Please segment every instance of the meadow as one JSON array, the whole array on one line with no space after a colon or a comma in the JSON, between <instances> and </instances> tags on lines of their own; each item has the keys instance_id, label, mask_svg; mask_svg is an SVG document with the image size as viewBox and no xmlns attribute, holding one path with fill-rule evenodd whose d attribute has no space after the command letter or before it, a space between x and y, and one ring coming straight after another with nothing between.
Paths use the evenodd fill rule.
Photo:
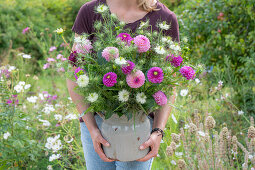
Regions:
<instances>
[{"instance_id":1,"label":"meadow","mask_svg":"<svg viewBox=\"0 0 255 170\"><path fill-rule=\"evenodd\" d=\"M255 131L254 124L255 102L255 28L255 8L252 0L238 1L217 0L213 1L189 0L172 1L162 1L172 10L176 13L180 27L180 38L189 44L189 56L194 64L200 63L204 65L205 70L187 85L181 85L177 87L176 99L165 130L166 136L162 142L158 155L154 160L152 170L179 169L255 169ZM85 162L80 137L78 113L67 92L64 64L69 55L68 47L54 31L61 27L66 30L64 34L68 43L72 42L74 35L70 32L73 22L80 7L85 1L63 0L50 1L46 0L39 1L29 0L3 0L0 4L1 15L0 22L0 87L1 91L0 124L0 169L85 169Z\"/></svg>"}]
</instances>

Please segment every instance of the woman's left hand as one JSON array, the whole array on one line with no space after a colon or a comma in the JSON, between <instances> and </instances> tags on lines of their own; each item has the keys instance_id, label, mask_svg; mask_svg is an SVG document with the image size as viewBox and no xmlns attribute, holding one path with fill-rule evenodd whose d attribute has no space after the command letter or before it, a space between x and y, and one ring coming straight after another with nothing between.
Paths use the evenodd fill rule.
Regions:
<instances>
[{"instance_id":1,"label":"woman's left hand","mask_svg":"<svg viewBox=\"0 0 255 170\"><path fill-rule=\"evenodd\" d=\"M136 160L139 161L144 162L152 158L153 157L157 157L159 148L160 147L160 143L162 138L162 135L159 135L160 133L155 132L151 134L149 139L140 146L140 149L143 150L149 147L151 147L151 151L144 157L140 159Z\"/></svg>"}]
</instances>

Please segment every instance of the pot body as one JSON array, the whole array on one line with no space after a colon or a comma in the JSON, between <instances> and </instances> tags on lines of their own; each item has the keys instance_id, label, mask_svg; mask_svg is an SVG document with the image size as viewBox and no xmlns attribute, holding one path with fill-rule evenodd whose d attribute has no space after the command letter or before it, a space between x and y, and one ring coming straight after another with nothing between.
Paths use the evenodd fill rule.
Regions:
<instances>
[{"instance_id":1,"label":"pot body","mask_svg":"<svg viewBox=\"0 0 255 170\"><path fill-rule=\"evenodd\" d=\"M103 147L104 152L107 157L113 159L120 161L133 161L141 158L147 155L149 148L142 150L139 149L140 145L149 139L150 135L151 126L149 118L145 114L139 113L141 114L135 114L135 122L133 118L129 120L124 115L120 117L116 114L112 115L109 119L103 121L101 127L99 127L103 137L110 143L110 147Z\"/></svg>"}]
</instances>

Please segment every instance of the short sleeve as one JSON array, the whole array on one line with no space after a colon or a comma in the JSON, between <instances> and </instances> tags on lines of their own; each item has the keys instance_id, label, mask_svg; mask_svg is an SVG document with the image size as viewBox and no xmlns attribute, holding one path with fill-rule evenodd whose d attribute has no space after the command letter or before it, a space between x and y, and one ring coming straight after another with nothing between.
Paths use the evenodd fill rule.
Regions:
<instances>
[{"instance_id":1,"label":"short sleeve","mask_svg":"<svg viewBox=\"0 0 255 170\"><path fill-rule=\"evenodd\" d=\"M76 33L81 35L83 33L91 34L92 30L92 21L93 9L92 9L86 4L84 4L80 9L75 20L74 24L72 28L72 31Z\"/></svg>"},{"instance_id":2,"label":"short sleeve","mask_svg":"<svg viewBox=\"0 0 255 170\"><path fill-rule=\"evenodd\" d=\"M172 40L178 42L179 42L179 26L178 21L176 16L173 12L169 15L168 20L169 25L170 23L170 29L166 31L165 35L166 34L168 36L172 37Z\"/></svg>"}]
</instances>

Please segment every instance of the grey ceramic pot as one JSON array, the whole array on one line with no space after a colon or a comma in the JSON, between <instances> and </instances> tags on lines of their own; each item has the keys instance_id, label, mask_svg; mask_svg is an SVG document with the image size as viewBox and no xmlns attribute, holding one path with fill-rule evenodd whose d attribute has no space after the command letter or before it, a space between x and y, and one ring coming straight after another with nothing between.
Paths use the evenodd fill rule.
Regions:
<instances>
[{"instance_id":1,"label":"grey ceramic pot","mask_svg":"<svg viewBox=\"0 0 255 170\"><path fill-rule=\"evenodd\" d=\"M133 118L129 120L124 116L120 117L115 114L105 121L104 116L100 115L104 120L102 124L99 128L101 132L103 137L110 143L110 147L103 147L104 152L108 158L115 159L121 161L133 161L141 158L145 156L149 151L149 147L144 150L139 150L139 146L147 140L149 139L151 126L148 118L145 114L136 114L135 119L135 128L134 125L134 120Z\"/></svg>"}]
</instances>

